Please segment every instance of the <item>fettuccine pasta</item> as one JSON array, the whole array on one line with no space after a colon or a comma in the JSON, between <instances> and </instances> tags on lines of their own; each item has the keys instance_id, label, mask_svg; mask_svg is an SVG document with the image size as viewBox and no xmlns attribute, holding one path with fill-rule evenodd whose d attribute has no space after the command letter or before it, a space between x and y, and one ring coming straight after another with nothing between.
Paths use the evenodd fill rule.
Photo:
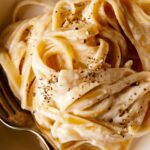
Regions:
<instances>
[{"instance_id":1,"label":"fettuccine pasta","mask_svg":"<svg viewBox=\"0 0 150 150\"><path fill-rule=\"evenodd\" d=\"M142 135L150 131L150 110L149 106L150 102L150 0L60 0L53 8L48 4L37 1L23 1L19 3L14 12L13 19L13 23L2 32L0 39L0 63L6 73L11 89L16 97L20 100L22 108L30 111L33 115L41 131L54 145L56 149L63 150L125 150L129 149L133 139ZM34 5L44 9L44 13L35 17L21 18L20 12L23 7Z\"/></svg>"}]
</instances>

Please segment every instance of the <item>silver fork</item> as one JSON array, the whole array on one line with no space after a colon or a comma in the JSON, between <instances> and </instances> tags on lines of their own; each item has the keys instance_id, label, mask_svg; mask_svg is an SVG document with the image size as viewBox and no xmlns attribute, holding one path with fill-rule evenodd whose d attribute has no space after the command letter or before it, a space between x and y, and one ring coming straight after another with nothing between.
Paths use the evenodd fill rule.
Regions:
<instances>
[{"instance_id":1,"label":"silver fork","mask_svg":"<svg viewBox=\"0 0 150 150\"><path fill-rule=\"evenodd\" d=\"M16 98L12 93L8 85L7 79L5 74L0 64L0 121L5 125L10 128L17 130L28 131L35 134L39 139L41 143L44 150L52 150L56 149L54 144L53 143L49 141L51 143L49 144L48 142L42 135L38 129L38 128L30 112L21 109L19 102Z\"/></svg>"}]
</instances>

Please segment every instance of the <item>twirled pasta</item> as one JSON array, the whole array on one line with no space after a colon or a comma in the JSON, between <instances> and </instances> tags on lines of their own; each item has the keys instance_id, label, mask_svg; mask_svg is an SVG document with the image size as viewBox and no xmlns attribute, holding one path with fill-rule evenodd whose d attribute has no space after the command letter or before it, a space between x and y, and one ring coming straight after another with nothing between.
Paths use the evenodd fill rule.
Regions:
<instances>
[{"instance_id":1,"label":"twirled pasta","mask_svg":"<svg viewBox=\"0 0 150 150\"><path fill-rule=\"evenodd\" d=\"M150 25L150 0L69 0L60 0L52 10L49 5L35 1L22 1L15 9L13 19L14 23L5 29L1 35L0 63L5 71L11 88L16 97L20 99L22 108L32 112L38 125L40 130L52 141L57 149L66 150L77 150L81 149L102 150L125 150L129 149L133 138L145 133L150 130L149 115L150 89ZM45 13L39 16L22 20L18 20L17 15L19 11L24 5L38 5L46 10Z\"/></svg>"}]
</instances>

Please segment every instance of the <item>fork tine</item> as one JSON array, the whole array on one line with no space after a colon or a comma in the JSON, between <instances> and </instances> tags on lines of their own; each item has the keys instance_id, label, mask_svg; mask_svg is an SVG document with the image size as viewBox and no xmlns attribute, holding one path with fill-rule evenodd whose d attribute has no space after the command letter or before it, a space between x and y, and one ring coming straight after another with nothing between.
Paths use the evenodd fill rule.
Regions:
<instances>
[{"instance_id":1,"label":"fork tine","mask_svg":"<svg viewBox=\"0 0 150 150\"><path fill-rule=\"evenodd\" d=\"M0 99L1 113L1 117L5 118L4 117L4 113L6 118L7 117L11 115L13 113L14 113L11 109L11 108L6 102L2 93L1 92L0 90Z\"/></svg>"},{"instance_id":2,"label":"fork tine","mask_svg":"<svg viewBox=\"0 0 150 150\"><path fill-rule=\"evenodd\" d=\"M3 108L1 104L0 105L0 118L5 119L3 118L8 118L8 114Z\"/></svg>"},{"instance_id":3,"label":"fork tine","mask_svg":"<svg viewBox=\"0 0 150 150\"><path fill-rule=\"evenodd\" d=\"M16 102L18 101L16 97L12 94L12 92L9 87L8 84L7 79L2 69L0 69L0 75L1 73L0 80L0 89L1 89L3 94L5 98L5 101L7 101L7 103L11 106L14 111L14 112L21 111L21 109L18 103Z\"/></svg>"},{"instance_id":4,"label":"fork tine","mask_svg":"<svg viewBox=\"0 0 150 150\"><path fill-rule=\"evenodd\" d=\"M3 98L4 97L6 102L10 105L12 109L16 112L19 110L20 110L20 108L17 103L16 101L15 103L16 99L13 95L12 97L12 94L8 89L6 86L7 85L2 84L4 85L0 84L1 93L3 94Z\"/></svg>"}]
</instances>

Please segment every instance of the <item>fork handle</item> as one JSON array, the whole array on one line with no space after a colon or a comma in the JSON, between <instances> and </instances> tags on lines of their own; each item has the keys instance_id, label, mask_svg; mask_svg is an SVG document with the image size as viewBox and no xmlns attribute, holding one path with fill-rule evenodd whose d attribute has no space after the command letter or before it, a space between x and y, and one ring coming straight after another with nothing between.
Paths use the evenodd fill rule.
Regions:
<instances>
[{"instance_id":1,"label":"fork handle","mask_svg":"<svg viewBox=\"0 0 150 150\"><path fill-rule=\"evenodd\" d=\"M35 127L31 127L33 128L29 131L35 134L41 141L42 142L41 145L43 147L45 147L44 150L58 150L58 149L55 144L51 141L49 137L45 135L41 132L39 131L38 126L38 125L33 126Z\"/></svg>"},{"instance_id":2,"label":"fork handle","mask_svg":"<svg viewBox=\"0 0 150 150\"><path fill-rule=\"evenodd\" d=\"M44 149L42 150L55 150L53 148L46 140L43 136L39 134L39 130L38 132L35 128L34 130L30 130L31 133L35 134L38 139L39 139L41 147Z\"/></svg>"}]
</instances>

